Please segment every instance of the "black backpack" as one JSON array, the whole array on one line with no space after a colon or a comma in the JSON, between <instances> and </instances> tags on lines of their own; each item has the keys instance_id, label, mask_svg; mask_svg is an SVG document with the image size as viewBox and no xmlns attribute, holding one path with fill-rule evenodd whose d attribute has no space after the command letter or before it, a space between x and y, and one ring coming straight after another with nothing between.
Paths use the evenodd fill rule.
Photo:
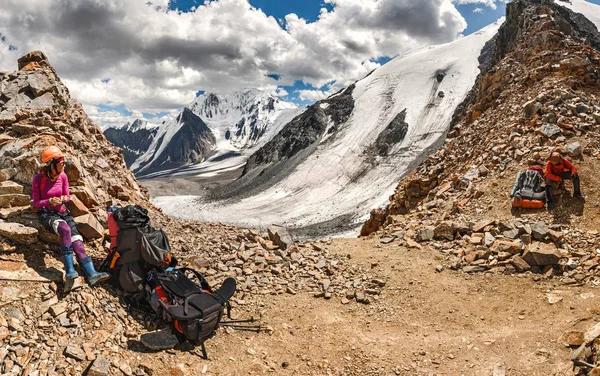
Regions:
<instances>
[{"instance_id":1,"label":"black backpack","mask_svg":"<svg viewBox=\"0 0 600 376\"><path fill-rule=\"evenodd\" d=\"M213 292L205 278L194 270L189 268L174 269L155 268L149 272L146 287L151 306L160 318L166 322L173 324L179 336L195 345L201 345L204 358L207 358L204 341L214 336L223 316L225 309L227 309L227 315L230 316L230 309L229 300L236 291L236 281L232 278L227 278L218 290ZM187 276L186 271L198 280L199 286Z\"/></svg>"},{"instance_id":2,"label":"black backpack","mask_svg":"<svg viewBox=\"0 0 600 376\"><path fill-rule=\"evenodd\" d=\"M138 293L143 292L147 273L156 266L162 266L166 267L176 265L176 259L172 256L167 234L161 229L154 229L151 225L147 210L137 205L130 205L125 207L114 209L108 219L110 228L110 221L114 221L118 227L118 232L116 236L116 245L109 253L103 264L101 270L111 273L113 284L127 293Z\"/></svg>"}]
</instances>

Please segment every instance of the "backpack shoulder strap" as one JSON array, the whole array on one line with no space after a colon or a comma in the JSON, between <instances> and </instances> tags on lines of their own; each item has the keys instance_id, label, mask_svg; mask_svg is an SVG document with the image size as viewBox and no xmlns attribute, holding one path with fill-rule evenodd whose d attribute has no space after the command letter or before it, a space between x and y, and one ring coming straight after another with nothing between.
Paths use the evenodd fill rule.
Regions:
<instances>
[{"instance_id":1,"label":"backpack shoulder strap","mask_svg":"<svg viewBox=\"0 0 600 376\"><path fill-rule=\"evenodd\" d=\"M198 279L201 288L211 293L213 292L209 284L206 280L200 273L193 269L192 268L184 267L177 270L184 272L188 271L192 273Z\"/></svg>"}]
</instances>

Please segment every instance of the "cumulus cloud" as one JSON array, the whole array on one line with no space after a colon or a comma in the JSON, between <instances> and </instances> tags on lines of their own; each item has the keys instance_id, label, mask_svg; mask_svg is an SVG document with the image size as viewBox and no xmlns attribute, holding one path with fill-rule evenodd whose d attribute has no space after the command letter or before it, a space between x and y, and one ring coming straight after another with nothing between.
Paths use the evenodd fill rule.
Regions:
<instances>
[{"instance_id":1,"label":"cumulus cloud","mask_svg":"<svg viewBox=\"0 0 600 376\"><path fill-rule=\"evenodd\" d=\"M452 0L452 2L459 5L470 4L480 4L489 7L494 10L497 8L496 3L496 2L500 1L505 3L511 1L509 0Z\"/></svg>"},{"instance_id":2,"label":"cumulus cloud","mask_svg":"<svg viewBox=\"0 0 600 376\"><path fill-rule=\"evenodd\" d=\"M190 103L198 90L223 93L250 87L275 92L278 86L288 86L299 80L318 88L329 82L336 81L328 90L337 90L362 77L377 66L372 60L382 56L395 56L415 47L455 40L466 27L465 21L453 4L476 3L492 7L494 0L323 0L333 6L332 10L322 9L317 21L310 23L294 14L286 15L284 23L251 6L247 0L219 0L207 1L188 12L168 10L168 0L153 1L141 0L3 0L0 15L0 71L15 70L17 58L34 49L41 49L48 55L51 63L69 87L71 92L100 123L107 124L119 121L114 114L93 110L97 104L123 104L133 113L174 111ZM315 99L320 95L301 92L301 97ZM9 45L17 46L17 50L8 50ZM279 75L278 81L271 78L273 74Z\"/></svg>"},{"instance_id":3,"label":"cumulus cloud","mask_svg":"<svg viewBox=\"0 0 600 376\"><path fill-rule=\"evenodd\" d=\"M474 9L473 8L473 13L481 13L479 14L483 13L484 9L483 11L483 8L478 7Z\"/></svg>"}]
</instances>

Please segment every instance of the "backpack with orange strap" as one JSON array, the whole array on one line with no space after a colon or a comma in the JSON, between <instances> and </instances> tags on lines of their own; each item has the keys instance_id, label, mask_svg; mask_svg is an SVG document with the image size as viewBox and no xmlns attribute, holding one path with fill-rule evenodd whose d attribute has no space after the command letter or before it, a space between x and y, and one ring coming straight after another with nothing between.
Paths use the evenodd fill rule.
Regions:
<instances>
[{"instance_id":1,"label":"backpack with orange strap","mask_svg":"<svg viewBox=\"0 0 600 376\"><path fill-rule=\"evenodd\" d=\"M102 266L101 270L111 273L113 277L112 280L115 286L128 293L139 293L144 291L147 273L153 268L157 266L167 267L176 265L176 261L172 254L169 242L166 233L161 229L154 229L151 225L147 210L137 205L129 205L123 208L115 207L107 207L109 233L111 240L110 251Z\"/></svg>"},{"instance_id":2,"label":"backpack with orange strap","mask_svg":"<svg viewBox=\"0 0 600 376\"><path fill-rule=\"evenodd\" d=\"M511 197L513 198L512 207L516 208L533 209L539 209L544 207L546 200L546 192L541 186L543 179L543 167L541 166L535 165L522 172L517 173L516 180L511 193Z\"/></svg>"},{"instance_id":3,"label":"backpack with orange strap","mask_svg":"<svg viewBox=\"0 0 600 376\"><path fill-rule=\"evenodd\" d=\"M236 288L236 281L232 278L227 278L218 290L213 291L203 276L193 269L187 268L176 269L170 268L154 268L148 275L146 288L148 293L150 305L161 319L168 323L172 323L181 340L186 340L195 345L201 345L203 357L207 358L204 341L214 336L223 316L225 309L227 309L227 316L230 317L230 309L229 300L234 295ZM190 274L198 280L199 285L190 279L186 273Z\"/></svg>"}]
</instances>

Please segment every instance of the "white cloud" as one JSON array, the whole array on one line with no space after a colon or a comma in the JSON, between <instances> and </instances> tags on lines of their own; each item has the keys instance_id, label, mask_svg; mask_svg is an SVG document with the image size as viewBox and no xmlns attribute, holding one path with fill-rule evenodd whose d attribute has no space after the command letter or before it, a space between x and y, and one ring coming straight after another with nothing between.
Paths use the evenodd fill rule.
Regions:
<instances>
[{"instance_id":1,"label":"white cloud","mask_svg":"<svg viewBox=\"0 0 600 376\"><path fill-rule=\"evenodd\" d=\"M511 1L509 0L453 0L451 1L455 4L461 5L468 4L480 4L488 7L495 10L497 8L496 4L498 1L505 2L505 3Z\"/></svg>"},{"instance_id":2,"label":"white cloud","mask_svg":"<svg viewBox=\"0 0 600 376\"><path fill-rule=\"evenodd\" d=\"M334 6L332 11L323 8L316 22L308 23L294 14L285 16L285 30L274 18L251 6L247 0L216 0L204 2L191 12L167 11L168 0L153 1L149 6L145 0L3 0L0 15L0 33L7 39L0 43L0 71L16 69L17 58L34 49L42 49L73 94L100 123L107 124L118 120L111 114L93 112L92 106L99 104L124 104L130 111L147 112L173 111L191 103L197 90L222 93L249 87L272 91L300 80L316 88L335 80L335 89L346 86L376 67L369 60L382 56L394 56L416 47L455 40L466 27L465 21L453 4L476 2L491 6L494 0L323 0ZM268 74L282 75L278 81L268 78ZM8 51L8 44L17 46L18 51ZM301 93L307 98L319 95Z\"/></svg>"},{"instance_id":3,"label":"white cloud","mask_svg":"<svg viewBox=\"0 0 600 376\"><path fill-rule=\"evenodd\" d=\"M287 96L289 93L283 88L279 87L274 91L272 93L273 97L274 96L280 97Z\"/></svg>"},{"instance_id":4,"label":"white cloud","mask_svg":"<svg viewBox=\"0 0 600 376\"><path fill-rule=\"evenodd\" d=\"M474 9L473 8L473 13L479 13L479 14L483 13L484 9L483 11L483 8L478 7Z\"/></svg>"}]
</instances>

